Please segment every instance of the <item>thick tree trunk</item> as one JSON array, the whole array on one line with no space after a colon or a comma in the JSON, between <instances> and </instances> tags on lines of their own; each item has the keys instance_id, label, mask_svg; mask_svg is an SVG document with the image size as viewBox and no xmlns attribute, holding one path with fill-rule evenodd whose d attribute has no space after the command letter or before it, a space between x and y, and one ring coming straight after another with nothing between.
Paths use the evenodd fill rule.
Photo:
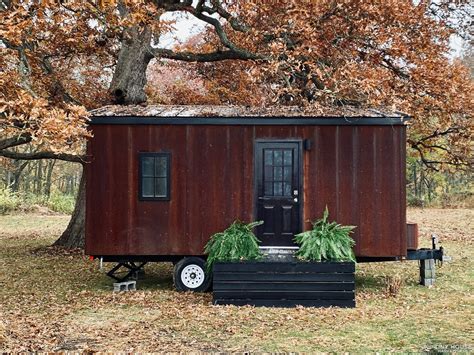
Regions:
<instances>
[{"instance_id":1,"label":"thick tree trunk","mask_svg":"<svg viewBox=\"0 0 474 355\"><path fill-rule=\"evenodd\" d=\"M85 230L86 188L86 180L83 172L81 179L77 196L75 207L71 219L67 228L60 237L53 245L60 246L68 248L83 248L85 243Z\"/></svg>"},{"instance_id":2,"label":"thick tree trunk","mask_svg":"<svg viewBox=\"0 0 474 355\"><path fill-rule=\"evenodd\" d=\"M114 75L109 89L115 102L119 104L139 104L146 101L146 96L144 88L146 84L146 70L149 63L153 57L149 50L152 37L151 31L147 29L141 31L136 28L132 28L125 32ZM75 208L68 226L61 236L54 244L55 245L69 248L84 247L85 241L85 199L86 183L84 173L80 182Z\"/></svg>"},{"instance_id":3,"label":"thick tree trunk","mask_svg":"<svg viewBox=\"0 0 474 355\"><path fill-rule=\"evenodd\" d=\"M144 90L146 83L146 70L149 63L153 57L150 51L150 43L152 38L152 34L150 30L146 28L141 30L135 27L125 31L121 49L118 56L118 61L110 87L110 92L112 96L112 100L117 104L139 104L145 102L147 98Z\"/></svg>"}]
</instances>

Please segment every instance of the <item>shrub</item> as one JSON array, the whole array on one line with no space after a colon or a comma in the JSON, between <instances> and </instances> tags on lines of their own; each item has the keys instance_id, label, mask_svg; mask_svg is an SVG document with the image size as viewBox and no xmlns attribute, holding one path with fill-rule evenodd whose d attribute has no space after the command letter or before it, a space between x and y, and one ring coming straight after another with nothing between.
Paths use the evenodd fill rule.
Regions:
<instances>
[{"instance_id":1,"label":"shrub","mask_svg":"<svg viewBox=\"0 0 474 355\"><path fill-rule=\"evenodd\" d=\"M15 210L20 206L21 202L21 201L17 194L13 193L9 188L4 188L6 189L0 189L0 214L6 214Z\"/></svg>"},{"instance_id":2,"label":"shrub","mask_svg":"<svg viewBox=\"0 0 474 355\"><path fill-rule=\"evenodd\" d=\"M396 297L400 292L403 282L403 281L401 277L397 275L398 276L387 276L384 278L385 290L385 294L392 297Z\"/></svg>"},{"instance_id":3,"label":"shrub","mask_svg":"<svg viewBox=\"0 0 474 355\"><path fill-rule=\"evenodd\" d=\"M67 214L72 214L75 206L75 197L74 195L59 193L61 192L53 192L48 200L46 204L49 209L56 212Z\"/></svg>"},{"instance_id":4,"label":"shrub","mask_svg":"<svg viewBox=\"0 0 474 355\"><path fill-rule=\"evenodd\" d=\"M67 214L72 214L75 206L75 195L65 194L58 191L53 192L49 197L45 195L37 195L31 192L13 192L8 188L0 188L0 214L5 214L15 212L37 212L42 205L52 211Z\"/></svg>"},{"instance_id":5,"label":"shrub","mask_svg":"<svg viewBox=\"0 0 474 355\"><path fill-rule=\"evenodd\" d=\"M212 269L212 265L217 261L229 261L252 260L259 259L262 255L258 245L259 241L254 234L252 229L257 226L264 223L261 221L246 224L240 221L234 221L225 231L214 234L206 245L205 247L205 251L208 255L206 266L209 273Z\"/></svg>"},{"instance_id":6,"label":"shrub","mask_svg":"<svg viewBox=\"0 0 474 355\"><path fill-rule=\"evenodd\" d=\"M413 195L409 195L408 197L407 195L407 205L411 207L424 207L425 203L424 199L422 198L417 197Z\"/></svg>"},{"instance_id":7,"label":"shrub","mask_svg":"<svg viewBox=\"0 0 474 355\"><path fill-rule=\"evenodd\" d=\"M313 222L313 229L296 235L294 240L300 247L296 254L299 259L310 261L351 261L355 262L355 256L352 247L356 244L349 235L355 227L353 226L343 226L334 222L328 222L329 213L326 206L322 219Z\"/></svg>"}]
</instances>

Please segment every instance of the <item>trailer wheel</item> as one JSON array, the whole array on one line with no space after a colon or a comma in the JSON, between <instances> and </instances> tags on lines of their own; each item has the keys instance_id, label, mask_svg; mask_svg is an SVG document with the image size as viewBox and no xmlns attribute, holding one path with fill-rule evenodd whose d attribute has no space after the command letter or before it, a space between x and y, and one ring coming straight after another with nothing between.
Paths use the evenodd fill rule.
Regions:
<instances>
[{"instance_id":1,"label":"trailer wheel","mask_svg":"<svg viewBox=\"0 0 474 355\"><path fill-rule=\"evenodd\" d=\"M211 282L211 276L206 273L205 262L202 258L194 257L185 257L175 264L174 268L173 277L175 288L179 291L186 291L205 292L210 288Z\"/></svg>"}]
</instances>

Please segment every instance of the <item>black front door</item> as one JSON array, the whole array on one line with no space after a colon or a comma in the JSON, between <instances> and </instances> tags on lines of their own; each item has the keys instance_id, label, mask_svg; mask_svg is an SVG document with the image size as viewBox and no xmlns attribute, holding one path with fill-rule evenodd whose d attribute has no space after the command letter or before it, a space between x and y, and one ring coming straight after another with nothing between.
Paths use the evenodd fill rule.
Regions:
<instances>
[{"instance_id":1,"label":"black front door","mask_svg":"<svg viewBox=\"0 0 474 355\"><path fill-rule=\"evenodd\" d=\"M256 141L255 166L257 220L261 220L265 223L257 229L257 236L263 246L294 246L293 236L300 232L301 225L300 216L300 199L302 191L300 191L300 142L266 141Z\"/></svg>"}]
</instances>

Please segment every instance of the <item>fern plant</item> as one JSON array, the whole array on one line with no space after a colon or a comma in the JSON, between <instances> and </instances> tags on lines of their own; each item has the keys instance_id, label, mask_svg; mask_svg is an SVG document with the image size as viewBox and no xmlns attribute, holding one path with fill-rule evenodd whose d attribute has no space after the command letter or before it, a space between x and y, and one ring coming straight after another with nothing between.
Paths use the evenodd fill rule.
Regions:
<instances>
[{"instance_id":1,"label":"fern plant","mask_svg":"<svg viewBox=\"0 0 474 355\"><path fill-rule=\"evenodd\" d=\"M326 205L326 207L322 218L313 222L313 229L296 235L294 239L296 243L300 246L295 255L300 259L310 261L350 261L355 262L355 256L352 248L355 244L354 240L349 236L355 226L343 226L334 222L328 222L329 213Z\"/></svg>"},{"instance_id":2,"label":"fern plant","mask_svg":"<svg viewBox=\"0 0 474 355\"><path fill-rule=\"evenodd\" d=\"M253 232L253 228L264 223L261 221L254 222L247 224L240 221L234 221L225 231L214 234L206 245L205 250L206 254L208 254L206 266L208 272L212 271L212 265L217 261L229 261L252 260L259 259L262 255L258 245L259 241Z\"/></svg>"}]
</instances>

